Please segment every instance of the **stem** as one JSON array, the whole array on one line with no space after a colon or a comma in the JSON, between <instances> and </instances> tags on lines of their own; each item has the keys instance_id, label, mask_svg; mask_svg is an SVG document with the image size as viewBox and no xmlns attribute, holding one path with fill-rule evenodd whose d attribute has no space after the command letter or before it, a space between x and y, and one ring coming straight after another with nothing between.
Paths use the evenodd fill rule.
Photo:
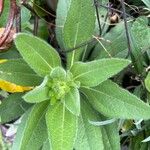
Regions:
<instances>
[{"instance_id":1,"label":"stem","mask_svg":"<svg viewBox=\"0 0 150 150\"><path fill-rule=\"evenodd\" d=\"M0 38L0 47L3 45L9 35L10 32L13 26L14 21L16 14L17 7L16 4L16 0L10 0L10 11L8 21L5 29L1 37Z\"/></svg>"},{"instance_id":2,"label":"stem","mask_svg":"<svg viewBox=\"0 0 150 150\"><path fill-rule=\"evenodd\" d=\"M18 32L16 33L21 32L21 8L19 7L17 7L16 21L16 32Z\"/></svg>"},{"instance_id":3,"label":"stem","mask_svg":"<svg viewBox=\"0 0 150 150\"><path fill-rule=\"evenodd\" d=\"M39 17L35 15L34 20L34 26L33 33L36 37L38 33L39 20Z\"/></svg>"},{"instance_id":4,"label":"stem","mask_svg":"<svg viewBox=\"0 0 150 150\"><path fill-rule=\"evenodd\" d=\"M130 56L131 54L131 48L130 37L128 28L127 19L125 7L124 0L121 0L121 3L123 11L123 15L125 28L127 41L128 48L128 52Z\"/></svg>"},{"instance_id":5,"label":"stem","mask_svg":"<svg viewBox=\"0 0 150 150\"><path fill-rule=\"evenodd\" d=\"M101 37L102 31L100 20L98 6L98 1L96 0L94 0L94 2L96 13L98 23L99 29L99 34Z\"/></svg>"}]
</instances>

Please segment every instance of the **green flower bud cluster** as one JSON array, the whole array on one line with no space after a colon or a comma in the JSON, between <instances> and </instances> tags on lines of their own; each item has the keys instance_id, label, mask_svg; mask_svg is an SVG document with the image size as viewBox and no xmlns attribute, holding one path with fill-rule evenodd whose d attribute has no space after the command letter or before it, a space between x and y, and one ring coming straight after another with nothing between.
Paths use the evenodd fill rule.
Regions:
<instances>
[{"instance_id":1,"label":"green flower bud cluster","mask_svg":"<svg viewBox=\"0 0 150 150\"><path fill-rule=\"evenodd\" d=\"M51 104L53 104L58 100L59 100L63 99L66 94L67 93L69 92L71 87L76 87L80 85L78 84L77 84L73 81L73 77L71 73L68 71L67 73L63 68L59 67L57 67L53 69L48 77L48 80L46 86L49 87L50 91L49 89L49 95L51 100Z\"/></svg>"}]
</instances>

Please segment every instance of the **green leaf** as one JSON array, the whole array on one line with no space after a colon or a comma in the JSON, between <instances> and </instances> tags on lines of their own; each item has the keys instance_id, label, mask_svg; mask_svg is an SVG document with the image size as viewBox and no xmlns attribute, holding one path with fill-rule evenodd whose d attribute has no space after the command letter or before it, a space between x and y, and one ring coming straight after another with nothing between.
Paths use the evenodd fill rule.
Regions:
<instances>
[{"instance_id":1,"label":"green leaf","mask_svg":"<svg viewBox=\"0 0 150 150\"><path fill-rule=\"evenodd\" d=\"M64 26L67 16L68 11L70 7L70 1L72 0L66 0L64 3L64 0L59 0L57 6L57 10L56 15L57 13L56 20L56 37L59 44L62 49L64 49L65 45L64 47L64 41L62 40L63 38L63 34Z\"/></svg>"},{"instance_id":2,"label":"green leaf","mask_svg":"<svg viewBox=\"0 0 150 150\"><path fill-rule=\"evenodd\" d=\"M31 105L30 105L23 101L23 99L21 98L23 94L21 93L16 93L18 94L9 95L9 97L4 99L3 100L1 104L0 105L0 122L1 124L4 123L12 121L12 120L16 119L22 115Z\"/></svg>"},{"instance_id":3,"label":"green leaf","mask_svg":"<svg viewBox=\"0 0 150 150\"><path fill-rule=\"evenodd\" d=\"M95 25L95 10L93 6L92 5L92 1L90 0L82 0L70 1L64 2L67 4L59 5L63 3L65 3L60 0L58 4L58 8L57 19L61 19L61 21L57 21L56 27L57 26L63 29L57 30L58 40L61 36L62 37L61 40L65 41L64 42L60 42L66 49L75 47L83 42L87 41L88 40L93 37L92 36L94 31ZM67 60L68 58L68 66L72 65L73 62L81 59L81 54L83 53L84 47L82 48L77 49L71 53L68 53ZM59 7L63 7L65 7L65 8L61 8L59 11ZM64 13L63 10L65 9L66 9ZM60 33L58 33L59 32L60 30Z\"/></svg>"},{"instance_id":4,"label":"green leaf","mask_svg":"<svg viewBox=\"0 0 150 150\"><path fill-rule=\"evenodd\" d=\"M68 111L64 105L60 102L59 102L54 105L49 107L49 108L46 114L46 120L48 131L49 138L50 144L52 148L52 149L57 150L69 150L73 149L74 143L76 138L77 126L77 117Z\"/></svg>"},{"instance_id":5,"label":"green leaf","mask_svg":"<svg viewBox=\"0 0 150 150\"><path fill-rule=\"evenodd\" d=\"M105 59L97 60L85 63L81 62L77 62L72 66L71 71L76 81L80 81L82 86L88 86L92 87L96 86L107 79L121 71L123 68L127 66L130 62L129 60L113 58L111 59Z\"/></svg>"},{"instance_id":6,"label":"green leaf","mask_svg":"<svg viewBox=\"0 0 150 150\"><path fill-rule=\"evenodd\" d=\"M106 39L111 42L104 41L106 40L101 40L102 45L98 42L95 46L95 47L91 55L90 56L90 60L106 58L110 58L110 56L117 58L124 58L126 57L128 53L127 42L126 36L124 28L124 24L125 23L121 22L119 23L108 32L104 35L104 39Z\"/></svg>"},{"instance_id":7,"label":"green leaf","mask_svg":"<svg viewBox=\"0 0 150 150\"><path fill-rule=\"evenodd\" d=\"M145 80L145 85L147 90L150 92L150 72L149 72Z\"/></svg>"},{"instance_id":8,"label":"green leaf","mask_svg":"<svg viewBox=\"0 0 150 150\"><path fill-rule=\"evenodd\" d=\"M23 98L26 102L33 103L39 103L46 100L50 99L49 94L49 88L47 87L40 88L38 87L29 92L27 94L23 96Z\"/></svg>"},{"instance_id":9,"label":"green leaf","mask_svg":"<svg viewBox=\"0 0 150 150\"><path fill-rule=\"evenodd\" d=\"M42 103L40 103L33 106L32 109L28 110L23 117L20 125L17 131L17 133L12 149L13 150L19 149L20 150L28 150L30 149L35 150L39 149L42 145L45 140L46 142L47 137L46 126L45 119L45 115L46 109L48 105L47 101Z\"/></svg>"},{"instance_id":10,"label":"green leaf","mask_svg":"<svg viewBox=\"0 0 150 150\"><path fill-rule=\"evenodd\" d=\"M4 6L5 6L1 16L0 17L0 26L2 27L6 26L6 24L8 20L9 13L10 7L10 1L4 1Z\"/></svg>"},{"instance_id":11,"label":"green leaf","mask_svg":"<svg viewBox=\"0 0 150 150\"><path fill-rule=\"evenodd\" d=\"M28 10L30 9L28 9L22 5L21 6L21 28L24 29L30 25L30 21L29 23L31 16L31 12Z\"/></svg>"},{"instance_id":12,"label":"green leaf","mask_svg":"<svg viewBox=\"0 0 150 150\"><path fill-rule=\"evenodd\" d=\"M66 71L61 67L57 67L55 68L51 71L50 76L52 78L57 78L59 80L65 80L66 78Z\"/></svg>"},{"instance_id":13,"label":"green leaf","mask_svg":"<svg viewBox=\"0 0 150 150\"><path fill-rule=\"evenodd\" d=\"M120 150L120 138L118 128L118 122L117 121L110 124L102 126L100 126L102 130L103 140L104 145L105 149L106 150ZM103 120L109 119L108 118L101 115L100 114L100 119Z\"/></svg>"},{"instance_id":14,"label":"green leaf","mask_svg":"<svg viewBox=\"0 0 150 150\"><path fill-rule=\"evenodd\" d=\"M35 74L35 72L21 59L16 59L12 60L9 60L4 63L1 63L0 66L0 79L8 81L12 83L14 83L18 85L25 86L34 86L38 85L42 82L42 78Z\"/></svg>"},{"instance_id":15,"label":"green leaf","mask_svg":"<svg viewBox=\"0 0 150 150\"><path fill-rule=\"evenodd\" d=\"M144 132L141 132L135 136L132 137L130 141L130 143L129 150L147 150L149 147L148 143L145 143L141 142L145 137L145 136Z\"/></svg>"},{"instance_id":16,"label":"green leaf","mask_svg":"<svg viewBox=\"0 0 150 150\"><path fill-rule=\"evenodd\" d=\"M102 150L104 149L104 145L103 141L102 132L100 127L93 126L93 125L89 123L89 120L97 120L99 118L97 113L92 108L89 103L85 102L84 99L82 99L81 104L81 111L82 113L80 118L79 119L79 125L78 136L76 140L76 142L75 149L78 150L85 150L83 149L90 150L96 150L100 149Z\"/></svg>"},{"instance_id":17,"label":"green leaf","mask_svg":"<svg viewBox=\"0 0 150 150\"><path fill-rule=\"evenodd\" d=\"M114 118L129 119L149 119L150 117L150 107L134 95L125 90L121 88L116 84L109 80L104 82L95 88L85 88L87 87L82 88L82 90L85 94L92 105L95 109L106 116Z\"/></svg>"},{"instance_id":18,"label":"green leaf","mask_svg":"<svg viewBox=\"0 0 150 150\"><path fill-rule=\"evenodd\" d=\"M135 39L135 41L140 50L139 51L142 49L145 49L149 47L150 43L150 37L149 39L150 35L150 30L148 25L148 21L147 17L143 16L144 17L138 17L132 25L131 28L131 33L132 35Z\"/></svg>"},{"instance_id":19,"label":"green leaf","mask_svg":"<svg viewBox=\"0 0 150 150\"><path fill-rule=\"evenodd\" d=\"M54 67L61 66L61 62L60 58L58 54L52 47L42 40L34 36L27 34L23 33L19 33L18 35L17 33L15 40L15 44L20 53L26 62L33 68L36 73L42 76L44 76L50 73L51 69Z\"/></svg>"},{"instance_id":20,"label":"green leaf","mask_svg":"<svg viewBox=\"0 0 150 150\"><path fill-rule=\"evenodd\" d=\"M148 7L150 8L150 1L148 0L142 0L147 6Z\"/></svg>"},{"instance_id":21,"label":"green leaf","mask_svg":"<svg viewBox=\"0 0 150 150\"><path fill-rule=\"evenodd\" d=\"M144 63L147 63L143 55L143 53L149 49L150 41L150 32L148 24L148 21L146 17L138 17L131 27L132 28L129 28L130 33L130 37L132 53L131 58L136 71L138 74L142 74L144 70Z\"/></svg>"},{"instance_id":22,"label":"green leaf","mask_svg":"<svg viewBox=\"0 0 150 150\"><path fill-rule=\"evenodd\" d=\"M75 115L79 116L80 112L80 97L79 92L77 88L72 87L68 93L67 93L63 99L65 105L68 110Z\"/></svg>"},{"instance_id":23,"label":"green leaf","mask_svg":"<svg viewBox=\"0 0 150 150\"><path fill-rule=\"evenodd\" d=\"M50 147L49 140L48 139L43 143L42 150L51 150Z\"/></svg>"},{"instance_id":24,"label":"green leaf","mask_svg":"<svg viewBox=\"0 0 150 150\"><path fill-rule=\"evenodd\" d=\"M49 94L49 87L46 87L46 86L48 79L46 76L42 84L31 91L30 91L26 94L23 96L23 98L26 102L33 103L37 103L50 99Z\"/></svg>"}]
</instances>

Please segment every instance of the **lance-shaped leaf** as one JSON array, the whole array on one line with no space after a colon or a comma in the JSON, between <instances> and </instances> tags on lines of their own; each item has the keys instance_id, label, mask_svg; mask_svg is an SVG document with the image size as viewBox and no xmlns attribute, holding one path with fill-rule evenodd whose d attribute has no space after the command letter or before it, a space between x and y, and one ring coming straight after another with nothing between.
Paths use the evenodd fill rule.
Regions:
<instances>
[{"instance_id":1,"label":"lance-shaped leaf","mask_svg":"<svg viewBox=\"0 0 150 150\"><path fill-rule=\"evenodd\" d=\"M113 82L109 80L104 82L95 88L82 88L83 93L84 92L88 99L95 109L106 116L114 118L129 119L149 119L150 117L150 107L134 95L123 89Z\"/></svg>"},{"instance_id":2,"label":"lance-shaped leaf","mask_svg":"<svg viewBox=\"0 0 150 150\"><path fill-rule=\"evenodd\" d=\"M40 149L40 148L45 140L46 142L47 136L46 128L45 115L46 109L48 105L48 103L47 102L43 102L35 105L30 109L26 112L21 121L21 123L17 131L17 134L13 145L12 150L17 150L15 149L23 150L34 149L32 150Z\"/></svg>"},{"instance_id":3,"label":"lance-shaped leaf","mask_svg":"<svg viewBox=\"0 0 150 150\"><path fill-rule=\"evenodd\" d=\"M23 98L26 102L33 103L37 103L50 99L49 94L49 87L46 86L48 79L46 75L45 79L44 79L42 84L34 89L23 96Z\"/></svg>"},{"instance_id":4,"label":"lance-shaped leaf","mask_svg":"<svg viewBox=\"0 0 150 150\"><path fill-rule=\"evenodd\" d=\"M26 62L33 68L36 73L42 76L44 76L50 73L51 69L54 67L61 66L61 63L60 58L58 54L52 47L42 40L34 36L28 34L22 33L18 34L17 34L15 38L15 44L20 53Z\"/></svg>"},{"instance_id":5,"label":"lance-shaped leaf","mask_svg":"<svg viewBox=\"0 0 150 150\"><path fill-rule=\"evenodd\" d=\"M104 148L102 133L101 128L99 127L97 127L89 123L89 120L97 120L99 118L97 113L92 108L89 103L85 102L84 99L81 99L81 115L79 119L79 125L78 136L76 140L76 142L75 149L78 150L84 150L82 149L93 150L101 149L103 150Z\"/></svg>"},{"instance_id":6,"label":"lance-shaped leaf","mask_svg":"<svg viewBox=\"0 0 150 150\"><path fill-rule=\"evenodd\" d=\"M107 79L121 71L123 68L127 66L130 62L129 60L113 58L111 59L105 59L97 60L85 63L81 62L77 62L72 66L71 71L73 75L75 80L81 82L81 85L86 86L92 87L96 86Z\"/></svg>"},{"instance_id":7,"label":"lance-shaped leaf","mask_svg":"<svg viewBox=\"0 0 150 150\"><path fill-rule=\"evenodd\" d=\"M57 30L57 36L59 40L61 36L62 37L61 40L65 41L63 42L58 42L67 49L69 48L73 48L82 43L85 42L91 38L93 34L95 26L95 10L93 6L92 5L93 2L90 0L76 0L74 1L70 0L66 0L62 2L62 0L60 0L58 4L59 7L58 7L57 17L62 21L58 21L57 19L57 27L61 29ZM80 50L80 48L75 51L71 52L73 53L68 53L68 66L69 66L74 62L72 61L81 59L81 55L84 49L84 47L82 48ZM60 8L61 6L61 9L58 8ZM65 8L65 12L64 10Z\"/></svg>"},{"instance_id":8,"label":"lance-shaped leaf","mask_svg":"<svg viewBox=\"0 0 150 150\"><path fill-rule=\"evenodd\" d=\"M40 88L38 87L29 92L25 95L24 94L23 98L26 102L33 103L37 103L50 99L49 94L49 88L47 87Z\"/></svg>"},{"instance_id":9,"label":"lance-shaped leaf","mask_svg":"<svg viewBox=\"0 0 150 150\"><path fill-rule=\"evenodd\" d=\"M18 85L25 86L34 86L38 85L42 82L42 78L40 77L36 74L35 73L23 60L24 59L16 59L12 60L9 60L3 63L0 63L0 78L1 80L5 80L9 82L14 83Z\"/></svg>"},{"instance_id":10,"label":"lance-shaped leaf","mask_svg":"<svg viewBox=\"0 0 150 150\"><path fill-rule=\"evenodd\" d=\"M0 123L4 123L9 122L15 119L16 119L22 115L28 108L32 106L32 105L26 103L22 98L23 94L22 93L18 93L16 94L12 94L7 97L9 98L3 99L3 100L1 104L0 105Z\"/></svg>"},{"instance_id":11,"label":"lance-shaped leaf","mask_svg":"<svg viewBox=\"0 0 150 150\"><path fill-rule=\"evenodd\" d=\"M120 138L118 128L118 122L116 121L110 124L100 126L102 131L103 139L104 146L106 150L120 150ZM100 115L99 114L100 120L108 120L108 118L104 116Z\"/></svg>"},{"instance_id":12,"label":"lance-shaped leaf","mask_svg":"<svg viewBox=\"0 0 150 150\"><path fill-rule=\"evenodd\" d=\"M65 105L68 110L75 115L79 116L80 112L80 97L79 92L77 88L71 88L69 92L67 93L63 99Z\"/></svg>"},{"instance_id":13,"label":"lance-shaped leaf","mask_svg":"<svg viewBox=\"0 0 150 150\"><path fill-rule=\"evenodd\" d=\"M64 49L65 45L64 47L64 41L62 40L63 38L63 34L64 26L67 16L68 11L70 6L70 1L72 0L59 0L57 5L56 20L56 37L59 44L62 49Z\"/></svg>"},{"instance_id":14,"label":"lance-shaped leaf","mask_svg":"<svg viewBox=\"0 0 150 150\"><path fill-rule=\"evenodd\" d=\"M84 149L88 150L99 149L120 150L120 144L119 133L117 130L117 126L116 122L108 125L102 126L95 126L91 124L90 125L90 120L96 120L98 121L106 119L106 117L104 117L99 114L91 107L86 98L82 96L81 107L82 116L79 119L79 126L78 135L75 146L76 150L84 150Z\"/></svg>"},{"instance_id":15,"label":"lance-shaped leaf","mask_svg":"<svg viewBox=\"0 0 150 150\"><path fill-rule=\"evenodd\" d=\"M73 149L75 138L76 140L77 124L77 117L68 111L64 105L60 102L59 102L54 105L49 107L47 112L46 115L46 120L48 131L49 138L50 144L53 150L69 150Z\"/></svg>"},{"instance_id":16,"label":"lance-shaped leaf","mask_svg":"<svg viewBox=\"0 0 150 150\"><path fill-rule=\"evenodd\" d=\"M104 39L106 39L112 42L108 42L101 40L102 45L101 43L100 45L99 41L95 46L95 48L93 50L91 55L90 56L90 60L106 58L110 58L110 56L117 58L124 58L126 57L128 52L127 44L126 40L127 41L125 32L123 23L125 22L121 22L119 23L113 28L112 28L110 32L108 32L104 35Z\"/></svg>"}]
</instances>

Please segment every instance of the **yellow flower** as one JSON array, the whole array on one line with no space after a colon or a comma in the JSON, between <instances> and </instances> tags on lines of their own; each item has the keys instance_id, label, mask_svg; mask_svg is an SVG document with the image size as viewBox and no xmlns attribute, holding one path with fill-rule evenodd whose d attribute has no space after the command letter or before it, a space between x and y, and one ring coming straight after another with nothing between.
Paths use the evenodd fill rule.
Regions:
<instances>
[{"instance_id":1,"label":"yellow flower","mask_svg":"<svg viewBox=\"0 0 150 150\"><path fill-rule=\"evenodd\" d=\"M32 87L27 87L14 84L15 83L8 82L4 80L1 80L0 78L0 88L5 91L12 93L19 92L29 91L30 90L34 88ZM0 64L5 62L8 60L4 59L1 59L0 62Z\"/></svg>"}]
</instances>

